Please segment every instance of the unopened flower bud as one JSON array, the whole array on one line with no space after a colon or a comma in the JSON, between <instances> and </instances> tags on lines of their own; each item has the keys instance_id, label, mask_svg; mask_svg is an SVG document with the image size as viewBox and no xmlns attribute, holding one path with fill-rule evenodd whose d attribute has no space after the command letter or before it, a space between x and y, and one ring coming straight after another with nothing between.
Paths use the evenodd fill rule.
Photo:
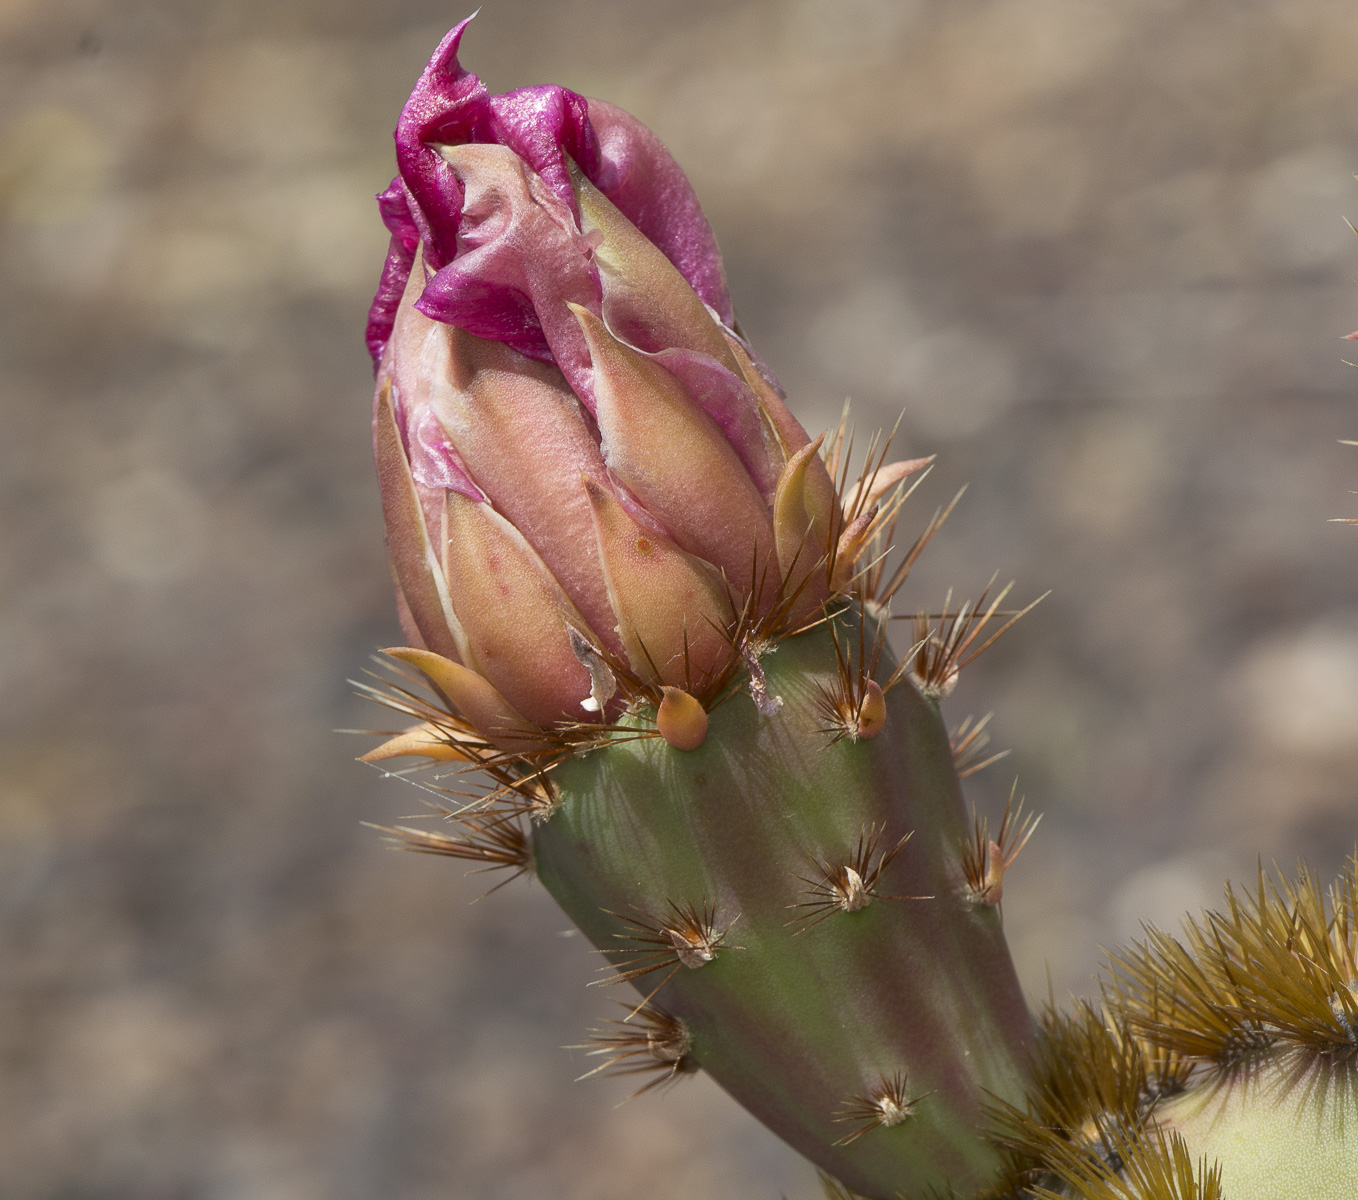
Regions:
<instances>
[{"instance_id":1,"label":"unopened flower bud","mask_svg":"<svg viewBox=\"0 0 1358 1200\"><path fill-rule=\"evenodd\" d=\"M396 131L398 175L378 200L392 243L369 320L368 341L377 369L374 439L398 607L415 666L457 688L445 698L490 741L506 747L528 729L603 718L630 692L678 687L701 698L743 654L734 641L741 614L801 619L848 575L834 563L862 549L854 536L840 549L842 511L818 448L788 412L776 380L737 334L716 240L682 171L652 133L622 110L554 86L493 95L457 62L465 21L444 38L404 109Z\"/></svg>"}]
</instances>

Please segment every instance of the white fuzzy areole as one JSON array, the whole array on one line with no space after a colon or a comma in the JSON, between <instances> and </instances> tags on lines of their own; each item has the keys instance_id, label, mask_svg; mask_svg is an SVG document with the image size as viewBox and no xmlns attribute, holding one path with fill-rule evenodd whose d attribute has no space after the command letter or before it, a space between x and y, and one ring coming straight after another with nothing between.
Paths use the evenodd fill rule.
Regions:
<instances>
[{"instance_id":1,"label":"white fuzzy areole","mask_svg":"<svg viewBox=\"0 0 1358 1200\"><path fill-rule=\"evenodd\" d=\"M1306 1083L1283 1090L1275 1074L1226 1088L1214 1094L1191 1093L1166 1104L1156 1112L1165 1126L1181 1133L1195 1162L1204 1157L1221 1163L1223 1195L1232 1200L1353 1200L1358 1194L1358 1092L1352 1079L1340 1080L1323 1102L1317 1097L1322 1089L1314 1086L1308 1097Z\"/></svg>"}]
</instances>

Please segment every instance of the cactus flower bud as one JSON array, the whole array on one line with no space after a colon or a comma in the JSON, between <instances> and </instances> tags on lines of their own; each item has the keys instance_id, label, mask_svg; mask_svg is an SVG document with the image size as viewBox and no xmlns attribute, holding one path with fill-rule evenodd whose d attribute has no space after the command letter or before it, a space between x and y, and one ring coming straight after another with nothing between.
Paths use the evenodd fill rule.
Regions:
<instances>
[{"instance_id":1,"label":"cactus flower bud","mask_svg":"<svg viewBox=\"0 0 1358 1200\"><path fill-rule=\"evenodd\" d=\"M392 243L367 326L377 376L374 435L391 564L407 641L483 680L477 716L462 712L491 743L510 746L505 713L534 728L599 714L597 664L620 668L642 689L683 688L699 696L738 655L729 637L742 610L763 617L795 591L797 616L819 605L846 573L829 569L843 522L834 487L815 444L789 413L777 384L737 334L715 238L681 169L649 130L613 106L552 86L493 95L457 62L465 20L443 40L402 113L395 133L399 174L378 200ZM494 710L499 729L478 726Z\"/></svg>"}]
</instances>

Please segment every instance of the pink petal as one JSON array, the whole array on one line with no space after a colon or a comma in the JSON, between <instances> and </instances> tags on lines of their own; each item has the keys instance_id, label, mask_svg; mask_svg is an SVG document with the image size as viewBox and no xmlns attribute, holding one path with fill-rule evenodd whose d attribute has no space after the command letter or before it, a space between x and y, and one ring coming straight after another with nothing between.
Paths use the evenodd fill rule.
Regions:
<instances>
[{"instance_id":1,"label":"pink petal","mask_svg":"<svg viewBox=\"0 0 1358 1200\"><path fill-rule=\"evenodd\" d=\"M466 659L522 714L538 725L550 725L562 719L579 720L584 714L579 703L591 695L591 676L571 649L570 627L592 638L592 634L549 570L520 532L491 506L448 492L444 568L455 610L466 641Z\"/></svg>"},{"instance_id":2,"label":"pink petal","mask_svg":"<svg viewBox=\"0 0 1358 1200\"><path fill-rule=\"evenodd\" d=\"M496 142L512 152L573 220L577 213L566 162L571 159L665 255L724 324L732 323L731 305L716 241L685 175L654 134L624 111L556 86L531 87L495 97L457 61L460 42L470 18L450 31L429 61L402 112L395 133L399 176L406 203L402 214L394 186L381 198L384 218L398 217L400 224L370 316L368 342L375 360L380 356L417 234L426 262L437 274L461 255L468 232L462 180L434 147ZM457 323L479 335L507 341L522 353L543 359L554 355L573 385L589 382L577 377L578 347L567 329L560 348L553 337L559 306L542 307L547 295L517 285L503 273L473 263L442 279L426 311L436 319ZM538 253L532 242L519 246L520 252ZM575 280L566 278L557 290L570 291Z\"/></svg>"},{"instance_id":3,"label":"pink petal","mask_svg":"<svg viewBox=\"0 0 1358 1200\"><path fill-rule=\"evenodd\" d=\"M614 339L595 314L577 306L572 310L580 322L593 357L597 410L606 464L671 532L680 546L720 568L738 595L749 592L765 558L774 553L774 531L767 504L722 432L675 378L654 360Z\"/></svg>"},{"instance_id":4,"label":"pink petal","mask_svg":"<svg viewBox=\"0 0 1358 1200\"><path fill-rule=\"evenodd\" d=\"M603 483L607 476L596 438L577 400L555 368L526 359L502 343L480 339L412 312L410 329L420 328L420 337L400 342L393 360L396 378L419 380L419 402L435 415L476 485L532 545L597 636L615 652L620 649L595 544L591 511L579 485L582 475Z\"/></svg>"},{"instance_id":5,"label":"pink petal","mask_svg":"<svg viewBox=\"0 0 1358 1200\"><path fill-rule=\"evenodd\" d=\"M726 633L732 614L724 590L711 565L688 554L667 539L652 535L635 524L608 489L586 480L584 486L594 512L595 527L618 629L631 666L643 678L693 691L722 668L732 652Z\"/></svg>"},{"instance_id":6,"label":"pink petal","mask_svg":"<svg viewBox=\"0 0 1358 1200\"><path fill-rule=\"evenodd\" d=\"M410 473L392 403L391 385L383 381L375 395L373 431L380 492L392 572L410 618L424 645L447 657L458 658L456 623L439 559L427 531L423 502Z\"/></svg>"},{"instance_id":7,"label":"pink petal","mask_svg":"<svg viewBox=\"0 0 1358 1200\"><path fill-rule=\"evenodd\" d=\"M769 443L757 398L748 385L711 357L688 350L670 349L651 356L678 380L722 431L766 500L772 500L783 464Z\"/></svg>"},{"instance_id":8,"label":"pink petal","mask_svg":"<svg viewBox=\"0 0 1358 1200\"><path fill-rule=\"evenodd\" d=\"M592 393L588 354L582 337L566 306L570 302L597 309L601 300L598 283L589 260L593 245L576 228L573 214L512 151L502 146L464 145L443 148L465 196L457 258L433 276L416 305L426 316L461 327L479 336L504 340L529 357L555 360L578 395L590 406ZM516 338L502 336L507 317L517 312L522 323ZM487 323L478 322L478 308L491 314ZM530 319L537 321L537 330L527 327Z\"/></svg>"},{"instance_id":9,"label":"pink petal","mask_svg":"<svg viewBox=\"0 0 1358 1200\"><path fill-rule=\"evenodd\" d=\"M734 320L724 269L715 238L686 175L653 132L622 109L606 102L592 99L588 101L590 120L597 134L600 151L600 165L597 174L584 167L594 184L674 263L700 297L728 327Z\"/></svg>"}]
</instances>

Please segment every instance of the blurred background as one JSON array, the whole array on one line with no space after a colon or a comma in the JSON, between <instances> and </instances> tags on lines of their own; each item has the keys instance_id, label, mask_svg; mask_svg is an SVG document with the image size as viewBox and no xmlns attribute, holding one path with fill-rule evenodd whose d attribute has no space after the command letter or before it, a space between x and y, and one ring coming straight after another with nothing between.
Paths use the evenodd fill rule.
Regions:
<instances>
[{"instance_id":1,"label":"blurred background","mask_svg":"<svg viewBox=\"0 0 1358 1200\"><path fill-rule=\"evenodd\" d=\"M415 812L416 791L351 760L371 743L332 731L390 724L350 693L370 651L397 640L369 454L370 369L360 333L387 241L370 198L392 174L390 129L426 57L465 9L427 0L0 0L0 590L0 1194L20 1200L434 1200L814 1197L812 1172L702 1078L620 1107L627 1081L571 1082L588 1064L569 1044L611 1007L588 983L597 964L546 895L522 881L473 906L484 885L452 863L391 853L360 823ZM1017 600L1053 594L964 676L947 714L985 714L1010 757L967 783L975 803L994 814L1013 780L1046 819L1006 887L1006 927L1031 994L1091 994L1100 948L1217 900L1222 880L1299 857L1331 876L1358 839L1358 531L1325 518L1358 515L1358 385L1338 337L1358 325L1358 246L1342 219L1358 212L1358 10L1346 0L652 0L493 0L464 39L464 61L496 90L549 80L623 104L658 131L690 173L724 248L741 319L814 432L852 396L860 428L902 421L899 450L941 457L913 507L917 522L969 481L968 494L907 589L911 609L1015 578Z\"/></svg>"}]
</instances>

